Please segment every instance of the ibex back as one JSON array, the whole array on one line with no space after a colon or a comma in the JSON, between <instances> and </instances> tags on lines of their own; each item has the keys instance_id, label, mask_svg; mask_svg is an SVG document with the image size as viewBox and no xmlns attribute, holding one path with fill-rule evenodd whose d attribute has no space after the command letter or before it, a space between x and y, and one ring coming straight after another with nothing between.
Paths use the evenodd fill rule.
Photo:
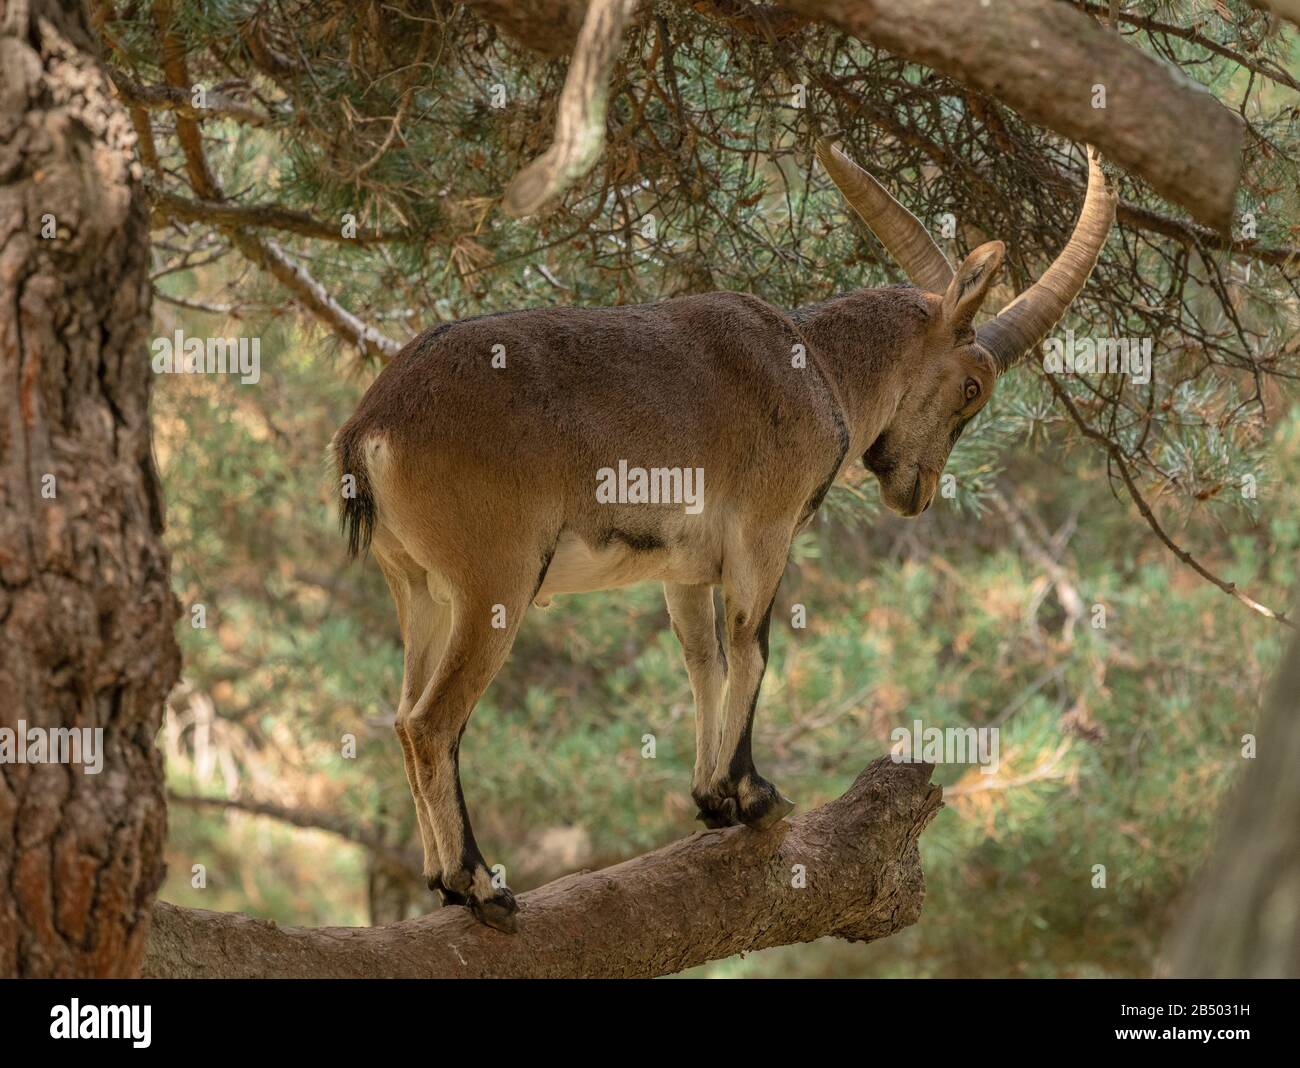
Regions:
<instances>
[{"instance_id":1,"label":"ibex back","mask_svg":"<svg viewBox=\"0 0 1300 1068\"><path fill-rule=\"evenodd\" d=\"M516 902L490 875L472 834L459 780L458 745L472 708L504 662L528 606L551 596L662 581L674 632L680 640L696 708L696 756L691 791L705 825L768 828L794 807L754 766L751 743L755 708L766 663L771 609L793 537L810 521L833 482L858 457L877 478L884 503L906 517L926 510L961 429L986 404L997 378L1046 335L1085 283L1113 221L1114 197L1094 157L1083 211L1069 244L1043 278L992 320L972 325L1004 255L999 241L979 246L955 272L919 222L837 148L822 141L817 154L848 200L917 286L864 290L788 313L743 293L712 293L655 304L604 309L560 308L492 315L439 326L412 340L379 375L332 444L343 492L342 517L353 554L371 546L396 602L406 657L396 726L423 841L426 877L445 903L468 905L483 923L514 931ZM714 586L721 588L722 619L715 620Z\"/></svg>"}]
</instances>

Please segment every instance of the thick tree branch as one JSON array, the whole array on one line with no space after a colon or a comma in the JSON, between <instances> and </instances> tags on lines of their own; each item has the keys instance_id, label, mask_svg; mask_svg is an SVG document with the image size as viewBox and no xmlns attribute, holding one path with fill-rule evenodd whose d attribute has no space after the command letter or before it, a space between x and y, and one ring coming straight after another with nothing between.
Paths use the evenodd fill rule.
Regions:
<instances>
[{"instance_id":1,"label":"thick tree branch","mask_svg":"<svg viewBox=\"0 0 1300 1068\"><path fill-rule=\"evenodd\" d=\"M1186 208L1200 222L1221 231L1230 230L1235 192L1240 178L1244 122L1205 89L1170 66L1132 46L1081 11L1053 0L1002 0L987 6L967 0L910 0L906 3L850 0L789 0L782 6L813 20L825 22L902 58L928 66L1007 104L1025 117L1075 141L1092 143L1114 162L1147 181L1161 196ZM537 0L514 6L483 0L468 5L539 51L555 44L555 27L570 27L587 7L581 0ZM722 18L735 25L734 6L688 2L692 9ZM1094 106L1097 85L1105 87L1105 107ZM769 5L761 11L769 23L779 10Z\"/></svg>"},{"instance_id":2,"label":"thick tree branch","mask_svg":"<svg viewBox=\"0 0 1300 1068\"><path fill-rule=\"evenodd\" d=\"M559 57L570 53L578 37L587 6L586 0L465 0L465 6L487 21L495 25L520 45L550 57Z\"/></svg>"},{"instance_id":3,"label":"thick tree branch","mask_svg":"<svg viewBox=\"0 0 1300 1068\"><path fill-rule=\"evenodd\" d=\"M1001 0L988 7L965 0L911 0L907 3L858 3L847 0L788 0L787 7L834 25L893 54L930 67L1005 103L1027 118L1076 141L1094 144L1111 160L1144 179L1162 196L1187 208L1201 223L1228 230L1241 169L1242 121L1189 78L1126 43L1081 12L1052 0ZM1106 107L1093 107L1095 84L1106 88Z\"/></svg>"},{"instance_id":4,"label":"thick tree branch","mask_svg":"<svg viewBox=\"0 0 1300 1068\"><path fill-rule=\"evenodd\" d=\"M518 217L534 214L561 195L594 165L604 146L610 73L621 43L623 29L638 0L591 0L574 50L558 106L554 140L550 147L517 174L505 192L503 207L507 214Z\"/></svg>"},{"instance_id":5,"label":"thick tree branch","mask_svg":"<svg viewBox=\"0 0 1300 1068\"><path fill-rule=\"evenodd\" d=\"M157 904L143 972L150 977L647 977L667 974L737 953L834 935L861 942L885 937L917 921L925 891L916 839L942 806L942 789L930 783L931 765L896 764L884 756L868 766L841 798L761 834L741 827L701 833L605 870L569 876L522 895L519 934L508 936L477 924L463 908L447 908L418 919L375 928L296 929L242 916Z\"/></svg>"},{"instance_id":6,"label":"thick tree branch","mask_svg":"<svg viewBox=\"0 0 1300 1068\"><path fill-rule=\"evenodd\" d=\"M1300 975L1300 777L1295 772L1300 763L1300 637L1296 637L1284 655L1268 703L1250 732L1257 737L1258 752L1253 759L1241 759L1234 743L1230 757L1241 762L1240 780L1226 803L1216 846L1201 872L1165 948L1163 972L1178 978L1295 978Z\"/></svg>"},{"instance_id":7,"label":"thick tree branch","mask_svg":"<svg viewBox=\"0 0 1300 1068\"><path fill-rule=\"evenodd\" d=\"M736 31L753 36L763 36L773 40L780 40L799 32L813 22L809 17L799 15L780 5L750 3L746 0L691 0L691 6L701 14L720 20Z\"/></svg>"}]
</instances>

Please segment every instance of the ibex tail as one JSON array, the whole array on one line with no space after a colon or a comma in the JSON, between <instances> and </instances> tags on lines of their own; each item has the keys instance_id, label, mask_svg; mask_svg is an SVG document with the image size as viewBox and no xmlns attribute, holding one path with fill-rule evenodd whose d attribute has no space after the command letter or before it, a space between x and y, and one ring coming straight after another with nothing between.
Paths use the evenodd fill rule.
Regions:
<instances>
[{"instance_id":1,"label":"ibex tail","mask_svg":"<svg viewBox=\"0 0 1300 1068\"><path fill-rule=\"evenodd\" d=\"M377 517L377 511L369 476L365 446L366 428L351 419L335 436L331 448L340 495L340 526L347 539L349 556L354 558L369 548Z\"/></svg>"}]
</instances>

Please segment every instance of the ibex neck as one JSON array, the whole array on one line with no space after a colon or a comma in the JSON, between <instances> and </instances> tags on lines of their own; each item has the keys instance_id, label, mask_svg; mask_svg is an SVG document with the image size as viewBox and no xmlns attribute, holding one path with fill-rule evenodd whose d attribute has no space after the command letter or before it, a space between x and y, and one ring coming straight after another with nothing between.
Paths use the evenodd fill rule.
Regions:
<instances>
[{"instance_id":1,"label":"ibex neck","mask_svg":"<svg viewBox=\"0 0 1300 1068\"><path fill-rule=\"evenodd\" d=\"M850 427L850 446L845 460L858 459L892 419L903 392L907 368L903 358L907 343L923 325L927 314L923 296L917 290L901 289L865 290L794 310L791 315L808 341L810 353L836 391Z\"/></svg>"}]
</instances>

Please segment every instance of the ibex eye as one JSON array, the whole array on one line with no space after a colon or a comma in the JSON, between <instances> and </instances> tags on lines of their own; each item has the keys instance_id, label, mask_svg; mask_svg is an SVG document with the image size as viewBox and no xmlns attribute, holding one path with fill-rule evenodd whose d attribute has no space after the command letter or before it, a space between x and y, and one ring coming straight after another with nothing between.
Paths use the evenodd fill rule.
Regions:
<instances>
[{"instance_id":1,"label":"ibex eye","mask_svg":"<svg viewBox=\"0 0 1300 1068\"><path fill-rule=\"evenodd\" d=\"M974 400L980 394L980 386L974 379L968 378L965 383L964 394L967 402Z\"/></svg>"}]
</instances>

